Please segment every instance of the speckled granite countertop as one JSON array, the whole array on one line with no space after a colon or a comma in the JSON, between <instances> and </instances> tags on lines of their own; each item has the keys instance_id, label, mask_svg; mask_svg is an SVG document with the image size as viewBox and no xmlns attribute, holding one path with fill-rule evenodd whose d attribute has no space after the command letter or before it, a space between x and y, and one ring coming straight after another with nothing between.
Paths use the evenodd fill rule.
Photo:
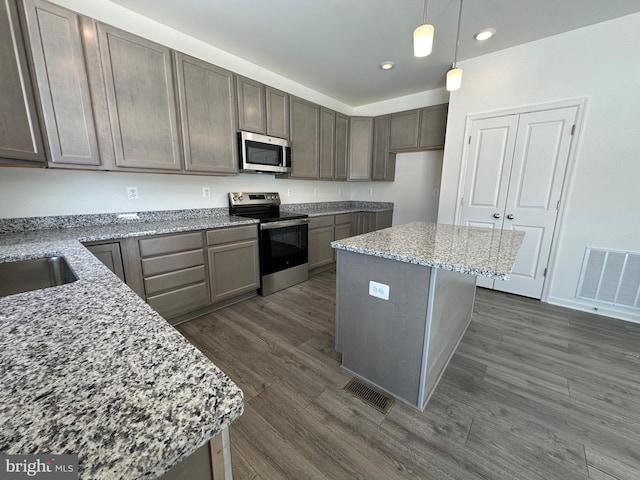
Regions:
<instances>
[{"instance_id":1,"label":"speckled granite countertop","mask_svg":"<svg viewBox=\"0 0 640 480\"><path fill-rule=\"evenodd\" d=\"M415 222L332 242L333 248L405 262L501 280L508 280L524 236L524 232L503 231L474 227Z\"/></svg>"},{"instance_id":2,"label":"speckled granite countertop","mask_svg":"<svg viewBox=\"0 0 640 480\"><path fill-rule=\"evenodd\" d=\"M388 210L392 210L395 205L391 202L375 202L353 201L340 201L338 202L325 202L311 203L285 204L281 205L281 210L294 213L304 213L312 217L350 213L362 211L371 212L376 212Z\"/></svg>"},{"instance_id":3,"label":"speckled granite countertop","mask_svg":"<svg viewBox=\"0 0 640 480\"><path fill-rule=\"evenodd\" d=\"M45 453L77 453L80 457L80 478L91 480L157 478L188 456L243 413L242 391L220 370L81 245L78 241L94 241L132 236L221 227L251 223L255 221L222 215L210 218L184 218L151 222L44 230L0 235L0 262L64 254L79 280L71 284L0 298L0 452L10 454Z\"/></svg>"}]
</instances>

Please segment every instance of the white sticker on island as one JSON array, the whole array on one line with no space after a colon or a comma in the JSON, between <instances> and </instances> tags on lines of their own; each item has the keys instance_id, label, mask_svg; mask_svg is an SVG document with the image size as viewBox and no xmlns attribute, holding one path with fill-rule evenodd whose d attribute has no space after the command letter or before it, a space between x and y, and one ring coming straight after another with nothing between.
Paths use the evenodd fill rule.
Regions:
<instances>
[{"instance_id":1,"label":"white sticker on island","mask_svg":"<svg viewBox=\"0 0 640 480\"><path fill-rule=\"evenodd\" d=\"M369 295L385 300L389 300L389 286L384 284L373 281L369 281Z\"/></svg>"}]
</instances>

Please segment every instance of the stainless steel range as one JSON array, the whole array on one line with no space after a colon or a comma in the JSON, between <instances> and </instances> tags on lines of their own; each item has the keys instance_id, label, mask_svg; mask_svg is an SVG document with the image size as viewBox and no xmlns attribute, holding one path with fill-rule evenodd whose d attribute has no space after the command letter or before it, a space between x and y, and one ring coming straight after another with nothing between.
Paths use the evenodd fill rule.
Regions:
<instances>
[{"instance_id":1,"label":"stainless steel range","mask_svg":"<svg viewBox=\"0 0 640 480\"><path fill-rule=\"evenodd\" d=\"M308 279L308 215L302 214L294 214L280 211L280 195L276 192L229 192L229 213L233 215L259 219L259 238L260 260L261 286L259 293L265 296Z\"/></svg>"}]
</instances>

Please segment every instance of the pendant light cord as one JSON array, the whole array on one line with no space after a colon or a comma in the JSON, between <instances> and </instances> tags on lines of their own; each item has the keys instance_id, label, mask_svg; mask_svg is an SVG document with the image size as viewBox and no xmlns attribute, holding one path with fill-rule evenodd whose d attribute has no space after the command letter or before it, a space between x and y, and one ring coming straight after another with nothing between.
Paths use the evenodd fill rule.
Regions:
<instances>
[{"instance_id":1,"label":"pendant light cord","mask_svg":"<svg viewBox=\"0 0 640 480\"><path fill-rule=\"evenodd\" d=\"M462 6L463 0L460 0L460 4L458 18L457 32L455 48L454 55L454 61L453 66L455 69L457 62L457 57L459 40L460 28L461 20Z\"/></svg>"},{"instance_id":2,"label":"pendant light cord","mask_svg":"<svg viewBox=\"0 0 640 480\"><path fill-rule=\"evenodd\" d=\"M427 23L426 21L427 15L427 0L425 0L424 3L423 20L422 25L423 23L423 25Z\"/></svg>"}]
</instances>

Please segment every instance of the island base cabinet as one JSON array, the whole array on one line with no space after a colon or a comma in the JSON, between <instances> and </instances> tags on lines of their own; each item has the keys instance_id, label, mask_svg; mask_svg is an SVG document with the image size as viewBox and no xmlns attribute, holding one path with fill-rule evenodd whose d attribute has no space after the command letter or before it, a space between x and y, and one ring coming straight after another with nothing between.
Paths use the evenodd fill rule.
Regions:
<instances>
[{"instance_id":1,"label":"island base cabinet","mask_svg":"<svg viewBox=\"0 0 640 480\"><path fill-rule=\"evenodd\" d=\"M229 427L226 427L216 436L184 460L175 466L168 472L161 476L159 480L232 480L231 452L229 438Z\"/></svg>"},{"instance_id":2,"label":"island base cabinet","mask_svg":"<svg viewBox=\"0 0 640 480\"><path fill-rule=\"evenodd\" d=\"M342 354L342 367L378 387L419 411L424 409L470 321L475 293L475 276L467 275L338 249L336 296L336 318L335 349ZM389 296L387 300L370 295L370 280L388 286Z\"/></svg>"}]
</instances>

